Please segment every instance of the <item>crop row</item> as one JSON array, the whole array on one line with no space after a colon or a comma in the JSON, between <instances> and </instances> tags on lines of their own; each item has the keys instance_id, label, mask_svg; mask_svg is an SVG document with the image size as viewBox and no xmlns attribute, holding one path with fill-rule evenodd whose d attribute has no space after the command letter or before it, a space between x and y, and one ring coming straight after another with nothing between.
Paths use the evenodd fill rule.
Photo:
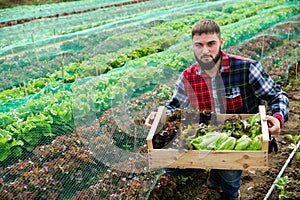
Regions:
<instances>
[{"instance_id":1,"label":"crop row","mask_svg":"<svg viewBox=\"0 0 300 200\"><path fill-rule=\"evenodd\" d=\"M266 72L270 74L273 79L277 82L287 81L288 75L289 67L299 60L299 49L296 44L299 43L299 36L300 32L299 23L299 16L283 22L279 23L276 25L257 34L257 36L241 43L235 46L227 48L227 52L251 58L260 61L265 68Z\"/></svg>"},{"instance_id":2,"label":"crop row","mask_svg":"<svg viewBox=\"0 0 300 200\"><path fill-rule=\"evenodd\" d=\"M148 29L156 24L155 22L161 19L175 18L180 16L184 13L191 12L195 12L201 8L201 4L195 7L184 6L177 4L170 4L155 11L156 15L149 13L141 13L141 15L133 16L129 13L130 18L118 19L114 19L114 15L106 14L109 18L103 21L96 19L92 16L93 22L97 24L90 26L82 25L82 20L87 17L75 18L80 22L76 32L62 35L47 35L39 40L35 37L42 37L43 34L32 35L32 33L25 31L28 36L20 38L28 38L29 41L9 46L1 49L1 75L5 81L1 81L2 86L0 90L7 89L15 85L24 84L22 83L34 78L44 77L47 73L51 73L59 68L63 65L67 65L74 62L80 62L98 54L104 54L116 51L120 48L134 48L136 42L134 35L129 37L128 41L119 42L120 36L111 43L105 40L114 35L122 35ZM64 28L69 23L62 18L57 21L61 20ZM17 34L13 33L0 38L12 37ZM45 23L47 28L41 28L41 31L45 29L49 31L49 23ZM14 76L18 70L20 76ZM144 40L148 45L150 40ZM219 7L224 4L218 3ZM65 30L66 33L72 31ZM14 39L9 39L9 41L14 41ZM7 33L5 30L1 33ZM149 36L150 32L145 35ZM103 12L100 12L102 17ZM163 10L164 8L168 11Z\"/></svg>"},{"instance_id":3,"label":"crop row","mask_svg":"<svg viewBox=\"0 0 300 200\"><path fill-rule=\"evenodd\" d=\"M5 9L1 9L0 14L4 17L0 19L2 23L3 22L11 20L18 20L26 18L36 17L40 18L46 16L59 14L65 12L71 12L75 10L77 11L80 10L84 10L102 6L112 5L112 2L108 0L88 0L90 1L81 2L83 1L77 2L72 2L62 3L64 2L53 4L46 4L38 6L18 6L13 8ZM126 0L114 0L114 4L119 3L126 2Z\"/></svg>"},{"instance_id":4,"label":"crop row","mask_svg":"<svg viewBox=\"0 0 300 200\"><path fill-rule=\"evenodd\" d=\"M175 36L182 34L182 28L177 30L174 28L174 24L179 24L176 26L187 27L189 26L200 17L215 17L221 13L217 12L206 16L195 15L192 20L190 17L179 18L173 21L164 23L160 25L144 30L139 31L135 33L123 33L122 37L109 37L95 46L93 44L93 40L98 39L99 41L99 37L94 38L92 37L87 43L87 39L79 43L86 47L86 52L94 52L90 53L88 59L83 59L84 61L76 63L72 63L64 67L66 79L67 82L76 78L74 77L83 77L101 74L110 69L123 66L126 61L146 55L150 53L162 51L174 44ZM22 69L21 73L27 74L18 77L22 77L22 81L26 80L26 76L33 76L36 71L42 74L48 72L47 70L51 69L52 70L58 68L62 64L58 61L54 63L58 66L53 67L49 64L49 60L45 63L40 63L45 66L38 70L34 70L34 66L39 67L39 63L31 63L30 58L27 62L32 64L33 66L26 67L26 62L23 62L24 66L20 65L18 67L12 68L3 66L3 67L11 70L3 70L3 73L8 73L6 84L19 79L15 76L16 72L20 66ZM10 95L6 92L7 95L1 95L3 100L24 96L25 92L22 86L17 89L13 88ZM32 94L36 92L35 87L30 86L36 83L26 82L27 90L27 94ZM53 81L52 77L55 77L54 82L61 79L61 71L56 71L50 78L49 82ZM37 89L41 88L39 83L47 81L41 77L42 81L39 80ZM20 95L15 91L19 89L22 90ZM66 56L66 60L70 60L70 56ZM137 55L141 52L142 50L142 55ZM45 72L41 71L46 68ZM78 59L79 55L75 57ZM188 21L190 23L184 23ZM150 43L146 41L152 41ZM61 57L56 59L61 59Z\"/></svg>"},{"instance_id":5,"label":"crop row","mask_svg":"<svg viewBox=\"0 0 300 200\"><path fill-rule=\"evenodd\" d=\"M137 4L132 4L120 7L114 7L100 8L103 6L103 2L98 3L97 7L94 3L95 9L88 12L73 14L69 11L69 8L64 8L63 6L54 13L48 12L51 15L57 17L47 18L39 18L35 13L31 13L24 9L26 11L20 11L19 13L25 12L31 15L27 18L37 17L36 19L23 24L21 30L19 26L12 26L4 28L5 31L0 31L1 43L1 47L3 48L10 45L17 44L22 44L34 41L36 41L56 35L60 35L95 27L106 24L112 23L119 21L126 20L130 22L130 18L144 17L147 19L149 11L159 13L159 10L170 9L176 7L181 7L185 3L180 1L172 1L172 4L168 1L160 2L156 0L154 1L137 2ZM72 11L84 10L84 8L74 7ZM91 5L87 4L87 9L92 9ZM68 12L70 13L69 15L59 16ZM5 34L8 32L12 33L9 35Z\"/></svg>"},{"instance_id":6,"label":"crop row","mask_svg":"<svg viewBox=\"0 0 300 200\"><path fill-rule=\"evenodd\" d=\"M119 121L112 116L123 112L115 109L110 109L103 113L100 118L90 125L79 127L74 134L56 137L51 144L41 145L35 148L30 160L27 159L8 166L3 168L0 173L2 178L0 193L0 198L20 198L20 196L28 198L64 198L74 196L73 198L93 195L94 198L102 198L106 199L112 194L119 195L123 192L123 197L127 197L139 196L141 200L146 196L145 194L151 185L156 172L148 172L146 156L138 153L129 160L127 155L124 161L123 153L128 155L129 151L120 152L117 147L124 149L124 146L132 148L136 143L135 139L127 137L126 138ZM164 102L171 96L171 91L167 86L163 86L142 95L138 98L133 98L127 105L131 115L136 121L135 125L141 125L144 121L144 115L156 105ZM92 188L86 191L83 189L91 187ZM126 183L131 181L133 185ZM109 170L109 165L113 168ZM128 118L127 121L124 125L128 124ZM139 139L144 141L144 138ZM120 141L122 137L122 144Z\"/></svg>"},{"instance_id":7,"label":"crop row","mask_svg":"<svg viewBox=\"0 0 300 200\"><path fill-rule=\"evenodd\" d=\"M166 50L166 49L174 44L176 38L180 38L182 34L187 34L191 25L200 18L213 18L222 24L233 23L237 21L228 21L228 19L236 19L236 13L238 10L229 14L228 13L215 11L208 14L198 14L181 18L167 22L165 22L160 25L144 30L133 33L123 34L123 38L117 37L110 37L95 47L93 45L83 44L81 46L86 46L85 51L92 52L98 55L89 54L89 58L82 58L83 62L77 62L64 66L64 82L73 82L76 78L80 78L97 75L104 73L111 69L121 67L129 60L134 59L154 53ZM35 62L32 67L18 66L22 67L21 76L18 68L11 68L8 72L7 70L2 72L8 75L3 84L16 81L21 77L23 82L19 83L24 87L15 87L0 94L0 99L7 100L20 97L38 92L42 88L42 84L51 83L54 81L60 81L62 78L62 74L61 70L57 70L54 74L48 74L48 78L41 78L34 81L25 81L27 76L41 76L41 74L48 72L61 66L62 61L57 60L54 66L50 65L48 61L42 64L45 66L36 71L35 68L40 66ZM74 58L74 55L65 53L56 59L63 59L63 65ZM251 8L256 12L251 14L257 14L258 10L271 6L268 4L257 5L253 4ZM243 6L238 14L242 15L247 13ZM225 43L230 46L232 42L235 42L236 37ZM225 11L230 10L228 5L223 8ZM147 41L152 41L151 45L145 41L147 37ZM77 60L80 56L76 56ZM47 69L43 73L43 69ZM18 73L18 77L14 76ZM28 60L29 64L32 61ZM242 6L244 4L238 3Z\"/></svg>"},{"instance_id":8,"label":"crop row","mask_svg":"<svg viewBox=\"0 0 300 200\"><path fill-rule=\"evenodd\" d=\"M254 4L248 9L257 10L249 15L249 13L243 6L238 14L234 12L230 13L222 12L218 12L225 3L221 1L212 7L208 4L192 4L189 6L184 6L165 11L159 11L157 15L149 14L142 16L134 17L127 20L121 20L85 30L64 35L56 36L37 41L32 42L22 46L11 46L10 49L3 48L8 55L2 54L1 63L1 81L0 90L10 89L13 86L22 85L30 80L46 76L48 73L52 73L56 70L60 70L63 66L67 66L71 63L77 62L80 63L93 57L100 54L107 56L113 52L126 49L127 54L134 49L151 45L151 42L157 40L158 34L162 40L171 36L179 37L183 33L187 34L193 22L202 17L214 18L222 24L227 24L236 22L251 16L260 15L259 10L279 5L283 2ZM181 17L187 15L195 16L193 21ZM213 10L208 14L200 12L208 9L208 8ZM100 68L106 63L97 62ZM165 27L161 26L156 26L165 21ZM170 29L175 24L179 29ZM155 35L157 39L152 39ZM184 21L180 22L181 18ZM228 19L235 19L234 21Z\"/></svg>"}]
</instances>

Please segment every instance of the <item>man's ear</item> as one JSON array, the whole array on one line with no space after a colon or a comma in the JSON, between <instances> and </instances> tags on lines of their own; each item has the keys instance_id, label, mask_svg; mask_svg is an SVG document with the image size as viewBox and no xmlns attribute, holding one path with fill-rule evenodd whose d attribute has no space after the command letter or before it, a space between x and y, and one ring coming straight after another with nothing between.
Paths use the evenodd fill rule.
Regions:
<instances>
[{"instance_id":1,"label":"man's ear","mask_svg":"<svg viewBox=\"0 0 300 200\"><path fill-rule=\"evenodd\" d=\"M220 48L222 49L223 48L224 40L223 38L220 38Z\"/></svg>"}]
</instances>

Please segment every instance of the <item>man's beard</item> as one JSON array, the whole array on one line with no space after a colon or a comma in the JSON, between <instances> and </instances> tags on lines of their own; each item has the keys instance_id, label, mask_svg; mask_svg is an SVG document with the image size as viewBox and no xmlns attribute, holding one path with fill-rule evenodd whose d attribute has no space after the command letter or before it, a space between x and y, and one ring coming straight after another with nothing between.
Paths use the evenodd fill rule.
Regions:
<instances>
[{"instance_id":1,"label":"man's beard","mask_svg":"<svg viewBox=\"0 0 300 200\"><path fill-rule=\"evenodd\" d=\"M221 56L221 49L215 57L213 57L210 55L204 55L201 57L208 56L209 56L213 59L210 61L206 62L202 62L195 54L194 52L194 55L196 60L202 69L207 70L209 70L213 68L220 58Z\"/></svg>"}]
</instances>

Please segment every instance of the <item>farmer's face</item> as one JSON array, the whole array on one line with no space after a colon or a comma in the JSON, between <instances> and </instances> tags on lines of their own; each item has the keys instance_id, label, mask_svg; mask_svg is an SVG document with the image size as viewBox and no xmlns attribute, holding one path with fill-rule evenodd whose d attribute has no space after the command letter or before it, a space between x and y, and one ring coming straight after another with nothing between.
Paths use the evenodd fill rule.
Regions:
<instances>
[{"instance_id":1,"label":"farmer's face","mask_svg":"<svg viewBox=\"0 0 300 200\"><path fill-rule=\"evenodd\" d=\"M200 35L195 34L192 40L192 44L194 52L195 57L200 66L208 70L212 68L219 59L220 53L220 51L223 45L223 39L219 38L217 34L206 34L204 33Z\"/></svg>"}]
</instances>

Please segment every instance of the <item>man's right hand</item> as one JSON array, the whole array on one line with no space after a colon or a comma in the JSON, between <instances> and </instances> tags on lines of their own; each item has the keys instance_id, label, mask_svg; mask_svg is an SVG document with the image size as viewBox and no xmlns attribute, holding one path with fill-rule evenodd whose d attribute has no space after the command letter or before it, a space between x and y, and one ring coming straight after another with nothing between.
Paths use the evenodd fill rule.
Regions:
<instances>
[{"instance_id":1,"label":"man's right hand","mask_svg":"<svg viewBox=\"0 0 300 200\"><path fill-rule=\"evenodd\" d=\"M151 128L153 122L155 118L157 112L152 111L146 119L145 124L146 127Z\"/></svg>"}]
</instances>

